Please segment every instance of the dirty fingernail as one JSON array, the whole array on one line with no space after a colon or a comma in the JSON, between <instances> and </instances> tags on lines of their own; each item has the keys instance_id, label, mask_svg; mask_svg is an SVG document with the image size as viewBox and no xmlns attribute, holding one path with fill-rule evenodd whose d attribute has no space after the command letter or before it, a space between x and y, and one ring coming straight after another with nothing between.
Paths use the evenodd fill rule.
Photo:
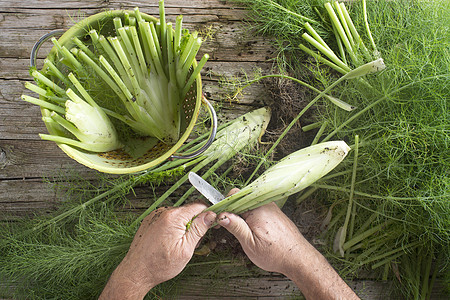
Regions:
<instances>
[{"instance_id":1,"label":"dirty fingernail","mask_svg":"<svg viewBox=\"0 0 450 300\"><path fill-rule=\"evenodd\" d=\"M230 223L230 219L226 216L223 216L218 219L218 223L222 226L226 226Z\"/></svg>"},{"instance_id":2,"label":"dirty fingernail","mask_svg":"<svg viewBox=\"0 0 450 300\"><path fill-rule=\"evenodd\" d=\"M216 215L214 213L210 212L205 215L204 220L205 224L209 227L214 223L216 219Z\"/></svg>"}]
</instances>

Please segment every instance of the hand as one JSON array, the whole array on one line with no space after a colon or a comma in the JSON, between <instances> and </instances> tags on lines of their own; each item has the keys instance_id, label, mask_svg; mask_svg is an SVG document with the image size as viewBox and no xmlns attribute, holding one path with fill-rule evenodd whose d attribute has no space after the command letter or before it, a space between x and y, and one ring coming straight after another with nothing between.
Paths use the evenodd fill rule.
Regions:
<instances>
[{"instance_id":1,"label":"hand","mask_svg":"<svg viewBox=\"0 0 450 300\"><path fill-rule=\"evenodd\" d=\"M201 212L208 206L198 203L194 203L178 208L160 208L154 211L144 219L134 238L127 255L113 273L100 298L105 299L142 299L151 288L178 275L184 268L191 258L196 246L211 225L215 222L216 216L213 212Z\"/></svg>"},{"instance_id":2,"label":"hand","mask_svg":"<svg viewBox=\"0 0 450 300\"><path fill-rule=\"evenodd\" d=\"M243 214L242 218L236 215L229 213L221 213L218 217L218 224L224 227L234 235L239 241L242 246L245 253L254 264L267 271L286 274L292 260L291 256L295 255L300 245L307 242L300 233L294 223L280 210L276 204L270 203Z\"/></svg>"},{"instance_id":3,"label":"hand","mask_svg":"<svg viewBox=\"0 0 450 300\"><path fill-rule=\"evenodd\" d=\"M218 217L218 223L234 235L239 241L250 260L258 266L266 271L282 273L295 282L303 294L307 299L350 299L359 299L357 296L328 263L324 257L303 237L295 225L273 202L245 213L240 217L230 213L221 213Z\"/></svg>"}]
</instances>

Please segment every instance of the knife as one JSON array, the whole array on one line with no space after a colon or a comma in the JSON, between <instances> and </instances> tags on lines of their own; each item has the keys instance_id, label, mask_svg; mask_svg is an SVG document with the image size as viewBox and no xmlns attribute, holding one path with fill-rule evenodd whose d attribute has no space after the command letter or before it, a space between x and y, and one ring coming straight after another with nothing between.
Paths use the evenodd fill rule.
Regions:
<instances>
[{"instance_id":1,"label":"knife","mask_svg":"<svg viewBox=\"0 0 450 300\"><path fill-rule=\"evenodd\" d=\"M210 201L213 205L218 203L224 199L225 197L218 191L212 186L202 178L200 176L193 172L189 172L188 177L189 180L192 185L204 196Z\"/></svg>"}]
</instances>

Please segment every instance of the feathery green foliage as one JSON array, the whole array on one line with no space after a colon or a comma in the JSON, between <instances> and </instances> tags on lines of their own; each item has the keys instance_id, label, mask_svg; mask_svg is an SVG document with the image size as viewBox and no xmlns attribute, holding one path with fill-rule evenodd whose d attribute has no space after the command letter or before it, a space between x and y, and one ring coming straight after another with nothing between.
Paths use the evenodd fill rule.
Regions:
<instances>
[{"instance_id":1,"label":"feathery green foliage","mask_svg":"<svg viewBox=\"0 0 450 300\"><path fill-rule=\"evenodd\" d=\"M128 225L130 217L121 220L113 213L114 209L107 204L88 208L77 221L65 226L50 226L40 231L25 236L14 231L17 225L11 224L10 231L2 229L2 238L8 240L8 245L1 247L2 253L0 260L2 266L0 276L7 279L16 287L16 296L20 298L25 296L40 299L60 298L69 299L91 299L98 297L99 293L114 269L126 253L132 240L134 233ZM24 229L23 222L20 227L20 231ZM29 226L35 226L32 221Z\"/></svg>"}]
</instances>

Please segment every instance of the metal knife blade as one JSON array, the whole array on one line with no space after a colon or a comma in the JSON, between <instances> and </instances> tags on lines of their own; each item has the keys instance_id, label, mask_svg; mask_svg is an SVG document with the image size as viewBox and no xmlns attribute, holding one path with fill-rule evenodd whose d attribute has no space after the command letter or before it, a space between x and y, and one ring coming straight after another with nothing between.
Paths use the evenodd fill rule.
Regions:
<instances>
[{"instance_id":1,"label":"metal knife blade","mask_svg":"<svg viewBox=\"0 0 450 300\"><path fill-rule=\"evenodd\" d=\"M225 197L218 191L212 186L202 178L195 173L193 172L189 172L188 177L189 180L192 185L204 196L210 201L213 205L218 203L224 199Z\"/></svg>"}]
</instances>

